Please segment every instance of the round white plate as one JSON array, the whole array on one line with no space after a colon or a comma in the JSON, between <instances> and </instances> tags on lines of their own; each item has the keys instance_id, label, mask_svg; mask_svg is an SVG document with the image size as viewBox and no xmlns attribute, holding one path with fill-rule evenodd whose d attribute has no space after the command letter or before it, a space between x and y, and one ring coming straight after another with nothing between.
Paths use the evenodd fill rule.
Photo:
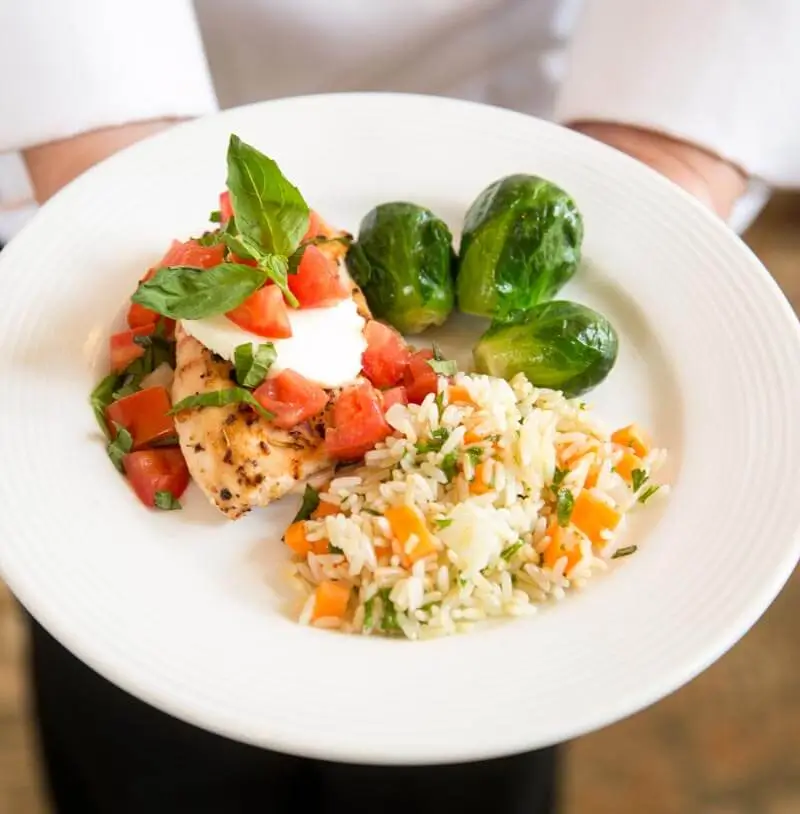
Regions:
<instances>
[{"instance_id":1,"label":"round white plate","mask_svg":"<svg viewBox=\"0 0 800 814\"><path fill-rule=\"evenodd\" d=\"M48 630L95 669L133 694L181 718L234 738L289 752L341 760L386 763L443 762L491 757L560 742L630 714L677 688L715 660L755 622L788 578L800 550L800 331L791 309L757 260L725 226L677 188L625 156L571 132L516 113L443 99L385 95L345 95L302 98L247 107L182 126L130 149L86 174L51 201L1 256L0 374L0 566L9 586ZM232 131L272 156L324 217L354 231L370 206L396 198L428 204L458 230L464 211L482 187L505 174L528 171L556 181L574 196L585 218L585 262L564 295L601 309L619 329L622 346L617 368L589 398L611 424L640 420L672 454L663 476L674 485L669 499L637 513L625 540L641 549L576 595L531 618L492 626L469 635L420 643L340 635L298 626L288 614L279 570L286 554L278 538L297 505L292 498L234 524L223 519L194 491L184 512L158 513L142 508L107 459L86 396L106 370L106 343L141 272L162 254L171 239L200 233L224 183L226 143ZM475 325L457 319L439 335L468 358Z\"/></svg>"}]
</instances>

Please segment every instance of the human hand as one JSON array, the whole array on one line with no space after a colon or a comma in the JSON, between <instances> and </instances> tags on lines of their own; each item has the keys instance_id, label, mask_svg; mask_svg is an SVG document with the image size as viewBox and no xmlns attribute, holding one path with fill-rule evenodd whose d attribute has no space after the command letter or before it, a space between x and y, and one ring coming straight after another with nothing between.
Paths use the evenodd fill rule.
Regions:
<instances>
[{"instance_id":1,"label":"human hand","mask_svg":"<svg viewBox=\"0 0 800 814\"><path fill-rule=\"evenodd\" d=\"M36 146L25 150L23 154L37 202L42 204L72 180L95 164L128 146L173 125L177 120L166 119L154 121L139 122L83 133L73 137Z\"/></svg>"},{"instance_id":2,"label":"human hand","mask_svg":"<svg viewBox=\"0 0 800 814\"><path fill-rule=\"evenodd\" d=\"M636 158L662 174L692 194L724 219L728 218L736 201L746 188L746 176L739 168L721 158L695 145L666 136L657 132L619 124L600 122L579 122L571 125L573 129L588 135Z\"/></svg>"}]
</instances>

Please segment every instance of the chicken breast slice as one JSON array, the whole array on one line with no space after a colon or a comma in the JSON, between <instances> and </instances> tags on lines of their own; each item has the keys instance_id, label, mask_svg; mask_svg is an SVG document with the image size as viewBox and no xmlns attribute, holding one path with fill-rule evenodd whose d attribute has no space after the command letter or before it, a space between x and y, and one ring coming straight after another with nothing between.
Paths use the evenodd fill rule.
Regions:
<instances>
[{"instance_id":1,"label":"chicken breast slice","mask_svg":"<svg viewBox=\"0 0 800 814\"><path fill-rule=\"evenodd\" d=\"M236 519L254 507L266 505L288 493L299 483L332 465L324 450L325 419L322 414L313 421L288 431L276 428L246 405L235 405L199 407L176 415L176 426L181 448L192 477L213 504L229 518ZM173 404L188 396L233 387L232 365L218 357L185 332L179 324L176 330L176 367L172 391Z\"/></svg>"}]
</instances>

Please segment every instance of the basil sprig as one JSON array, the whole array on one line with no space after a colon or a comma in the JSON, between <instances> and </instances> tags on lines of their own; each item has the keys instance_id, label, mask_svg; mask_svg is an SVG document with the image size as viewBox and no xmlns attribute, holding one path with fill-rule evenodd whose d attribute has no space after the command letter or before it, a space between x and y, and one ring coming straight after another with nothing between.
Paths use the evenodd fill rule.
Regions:
<instances>
[{"instance_id":1,"label":"basil sprig","mask_svg":"<svg viewBox=\"0 0 800 814\"><path fill-rule=\"evenodd\" d=\"M182 507L180 501L169 491L157 491L154 496L154 504L156 508L167 511L180 510Z\"/></svg>"},{"instance_id":2,"label":"basil sprig","mask_svg":"<svg viewBox=\"0 0 800 814\"><path fill-rule=\"evenodd\" d=\"M256 388L264 381L277 356L273 343L267 342L262 344L254 351L252 343L245 343L236 347L234 353L234 364L238 383L245 388Z\"/></svg>"},{"instance_id":3,"label":"basil sprig","mask_svg":"<svg viewBox=\"0 0 800 814\"><path fill-rule=\"evenodd\" d=\"M231 387L223 389L192 395L185 398L173 405L170 414L175 414L184 410L209 406L216 407L234 404L245 404L251 407L267 421L274 419L274 414L267 410L258 402L250 391L240 387Z\"/></svg>"},{"instance_id":4,"label":"basil sprig","mask_svg":"<svg viewBox=\"0 0 800 814\"><path fill-rule=\"evenodd\" d=\"M309 221L309 209L299 190L286 179L274 161L232 134L229 143L227 159L228 170L227 185L239 232L254 242L264 253L280 255L286 258L294 252L308 229Z\"/></svg>"},{"instance_id":5,"label":"basil sprig","mask_svg":"<svg viewBox=\"0 0 800 814\"><path fill-rule=\"evenodd\" d=\"M235 308L267 282L267 275L260 269L246 265L233 263L224 263L207 270L184 266L159 268L152 278L142 283L132 297L132 301L164 315L176 319L200 319L229 311Z\"/></svg>"},{"instance_id":6,"label":"basil sprig","mask_svg":"<svg viewBox=\"0 0 800 814\"><path fill-rule=\"evenodd\" d=\"M124 456L132 450L133 444L133 439L131 433L124 427L115 423L116 437L107 444L107 453L114 465L120 472L124 472L123 463Z\"/></svg>"}]
</instances>

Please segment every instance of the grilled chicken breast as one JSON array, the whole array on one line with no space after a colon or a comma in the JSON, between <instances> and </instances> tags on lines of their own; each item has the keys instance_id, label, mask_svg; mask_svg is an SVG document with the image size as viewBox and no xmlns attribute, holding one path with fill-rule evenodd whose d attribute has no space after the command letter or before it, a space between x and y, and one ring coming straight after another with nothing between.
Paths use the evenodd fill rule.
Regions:
<instances>
[{"instance_id":1,"label":"grilled chicken breast","mask_svg":"<svg viewBox=\"0 0 800 814\"><path fill-rule=\"evenodd\" d=\"M332 466L324 448L327 408L319 416L288 431L276 427L245 405L230 405L219 407L200 407L176 415L176 426L181 448L192 477L211 501L229 518L236 519L254 507L264 506L286 494L300 483ZM176 367L172 391L173 404L188 396L235 386L233 365L217 356L190 335L178 324L176 331ZM360 314L366 319L371 317L362 293L349 277L342 263L341 272L347 279ZM338 242L319 246L332 260L341 261L347 248Z\"/></svg>"}]
</instances>

